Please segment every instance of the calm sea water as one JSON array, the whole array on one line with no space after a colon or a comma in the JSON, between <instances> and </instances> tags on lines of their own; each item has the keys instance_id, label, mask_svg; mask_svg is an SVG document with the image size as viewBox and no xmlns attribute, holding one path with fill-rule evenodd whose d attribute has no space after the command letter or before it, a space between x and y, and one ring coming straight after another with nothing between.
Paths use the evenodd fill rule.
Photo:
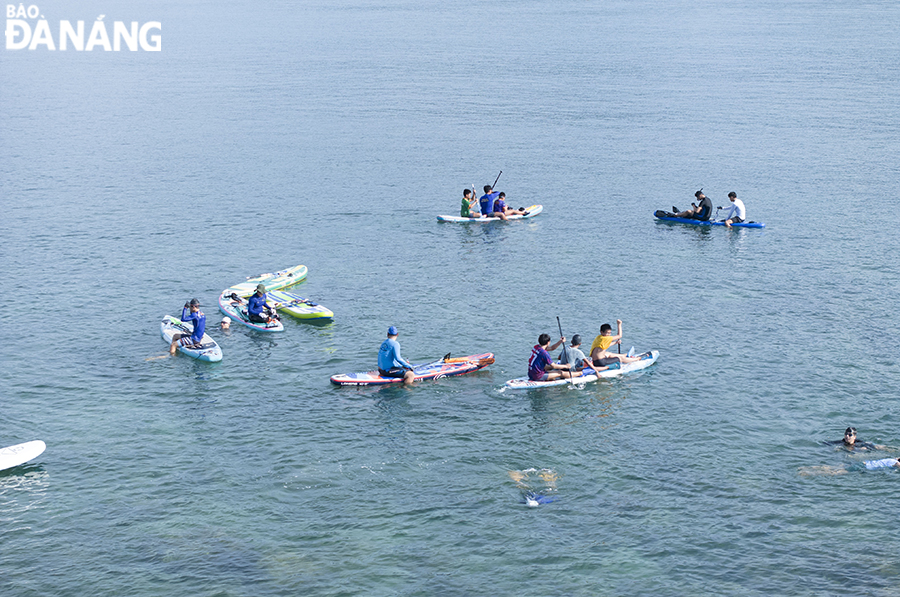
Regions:
<instances>
[{"instance_id":1,"label":"calm sea water","mask_svg":"<svg viewBox=\"0 0 900 597\"><path fill-rule=\"evenodd\" d=\"M42 438L49 446L39 460L0 475L0 591L4 595L349 595L898 594L898 471L802 476L802 467L842 466L900 454L896 307L900 276L896 220L900 86L900 7L894 2L460 2L148 3L92 2L40 3L53 31L59 20L162 22L162 52L0 51L0 286L7 301L0 315L0 446ZM591 385L513 394L502 383L522 374L539 333L556 333L557 315L565 333L593 338L602 322L625 321L624 348L659 349L660 361L644 373ZM218 331L217 292L247 276L299 264L307 264L310 278L295 290L333 309L335 323L317 327L288 320L283 335ZM404 354L416 362L492 350L497 363L477 374L404 388L332 388L329 375L371 368L387 326L398 325ZM158 320L198 296L226 358L217 365L164 355ZM437 223L434 215L456 212L463 187L490 184L501 169L500 187L514 205L544 204L545 213L529 222L467 226ZM685 208L701 186L718 206L735 190L765 230L705 230L654 222L654 209ZM885 449L868 456L822 445L850 425ZM530 489L555 500L534 509L521 502Z\"/></svg>"}]
</instances>

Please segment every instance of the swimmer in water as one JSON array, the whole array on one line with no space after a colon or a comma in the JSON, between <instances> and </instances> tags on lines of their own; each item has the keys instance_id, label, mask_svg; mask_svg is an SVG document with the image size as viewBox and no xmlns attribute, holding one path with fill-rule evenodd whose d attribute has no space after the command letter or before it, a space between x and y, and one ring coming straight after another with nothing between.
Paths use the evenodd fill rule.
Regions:
<instances>
[{"instance_id":1,"label":"swimmer in water","mask_svg":"<svg viewBox=\"0 0 900 597\"><path fill-rule=\"evenodd\" d=\"M846 474L851 471L860 470L875 470L896 467L900 467L900 459L896 458L885 458L887 459L869 460L849 465L845 465L837 467L824 465L826 466L801 467L798 473L802 476L827 475L839 475Z\"/></svg>"},{"instance_id":2,"label":"swimmer in water","mask_svg":"<svg viewBox=\"0 0 900 597\"><path fill-rule=\"evenodd\" d=\"M840 440L827 441L823 442L827 445L839 445L846 449L851 450L856 449L867 450L884 449L886 446L877 446L871 443L860 440L857 437L857 430L853 427L848 427L845 431L843 438Z\"/></svg>"},{"instance_id":3,"label":"swimmer in water","mask_svg":"<svg viewBox=\"0 0 900 597\"><path fill-rule=\"evenodd\" d=\"M517 487L523 491L523 503L530 507L536 507L543 504L551 503L554 499L536 492L527 482L532 473L537 473L537 477L543 481L544 485L543 491L548 492L557 491L556 483L559 477L555 471L548 469L543 469L539 470L532 468L521 471L515 470L508 471L508 475L515 482Z\"/></svg>"}]
</instances>

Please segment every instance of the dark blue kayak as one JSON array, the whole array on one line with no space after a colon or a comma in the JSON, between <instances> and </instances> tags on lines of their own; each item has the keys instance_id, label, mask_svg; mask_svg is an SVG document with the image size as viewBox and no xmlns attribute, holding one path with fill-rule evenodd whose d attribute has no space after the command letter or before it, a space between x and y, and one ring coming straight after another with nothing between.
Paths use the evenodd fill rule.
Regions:
<instances>
[{"instance_id":1,"label":"dark blue kayak","mask_svg":"<svg viewBox=\"0 0 900 597\"><path fill-rule=\"evenodd\" d=\"M724 221L705 221L687 218L682 218L659 214L664 212L657 211L653 213L655 217L662 221L695 225L700 226L725 226ZM732 227L756 228L764 228L766 224L759 222L732 223Z\"/></svg>"}]
</instances>

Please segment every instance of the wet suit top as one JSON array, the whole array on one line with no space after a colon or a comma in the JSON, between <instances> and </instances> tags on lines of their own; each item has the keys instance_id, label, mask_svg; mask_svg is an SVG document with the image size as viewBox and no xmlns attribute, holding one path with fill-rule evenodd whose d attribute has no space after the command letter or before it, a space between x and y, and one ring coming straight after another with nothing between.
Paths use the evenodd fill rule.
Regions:
<instances>
[{"instance_id":1,"label":"wet suit top","mask_svg":"<svg viewBox=\"0 0 900 597\"><path fill-rule=\"evenodd\" d=\"M196 313L192 313L189 307L184 307L182 312L181 321L186 322L190 321L193 325L193 332L191 335L191 340L196 344L200 343L205 332L205 327L206 319L204 314L200 310Z\"/></svg>"}]
</instances>

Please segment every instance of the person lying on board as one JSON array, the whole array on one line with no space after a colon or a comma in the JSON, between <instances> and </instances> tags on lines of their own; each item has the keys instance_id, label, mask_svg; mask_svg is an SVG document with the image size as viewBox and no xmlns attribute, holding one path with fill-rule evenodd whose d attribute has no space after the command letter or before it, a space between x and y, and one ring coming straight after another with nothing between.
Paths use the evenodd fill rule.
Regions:
<instances>
[{"instance_id":1,"label":"person lying on board","mask_svg":"<svg viewBox=\"0 0 900 597\"><path fill-rule=\"evenodd\" d=\"M850 450L859 449L866 450L885 449L887 446L877 446L871 443L860 440L857 439L857 430L853 427L848 427L845 431L843 438L839 440L827 441L824 442L825 445L839 445L846 449Z\"/></svg>"},{"instance_id":2,"label":"person lying on board","mask_svg":"<svg viewBox=\"0 0 900 597\"><path fill-rule=\"evenodd\" d=\"M460 216L466 218L471 218L473 219L482 217L481 213L478 210L478 206L479 202L477 197L474 194L473 189L464 189L463 193L463 197L461 205Z\"/></svg>"},{"instance_id":3,"label":"person lying on board","mask_svg":"<svg viewBox=\"0 0 900 597\"><path fill-rule=\"evenodd\" d=\"M591 347L590 354L593 364L598 367L606 367L614 363L624 364L642 360L643 356L631 357L621 354L608 352L608 349L614 344L620 341L622 337L622 321L617 319L617 334L613 337L611 325L607 323L602 324L600 330L600 335L596 336Z\"/></svg>"},{"instance_id":4,"label":"person lying on board","mask_svg":"<svg viewBox=\"0 0 900 597\"><path fill-rule=\"evenodd\" d=\"M695 193L695 197L699 202L699 204L692 203L692 209L684 211L679 211L677 207L673 206L673 217L695 219L702 221L708 221L712 213L713 206L711 200L703 194L702 189Z\"/></svg>"},{"instance_id":5,"label":"person lying on board","mask_svg":"<svg viewBox=\"0 0 900 597\"><path fill-rule=\"evenodd\" d=\"M392 325L388 328L387 339L383 341L379 349L378 360L378 372L382 377L395 378L402 378L404 384L411 384L414 380L414 373L412 364L405 360L401 355L399 342L397 341L398 331L396 327Z\"/></svg>"},{"instance_id":6,"label":"person lying on board","mask_svg":"<svg viewBox=\"0 0 900 597\"><path fill-rule=\"evenodd\" d=\"M887 459L869 460L848 465L834 466L825 465L821 466L803 467L799 469L800 476L825 475L835 475L846 474L851 471L868 470L876 470L896 467L900 467L900 459L896 458L885 458Z\"/></svg>"},{"instance_id":7,"label":"person lying on board","mask_svg":"<svg viewBox=\"0 0 900 597\"><path fill-rule=\"evenodd\" d=\"M507 206L505 202L505 192L500 192L497 199L494 202L491 215L493 217L498 217L505 221L509 215L524 215L528 213L523 209L513 209Z\"/></svg>"},{"instance_id":8,"label":"person lying on board","mask_svg":"<svg viewBox=\"0 0 900 597\"><path fill-rule=\"evenodd\" d=\"M730 228L733 223L743 223L746 218L746 210L743 202L737 198L736 192L728 192L728 197L732 204L728 213L725 217L725 225ZM722 207L717 208L722 210Z\"/></svg>"},{"instance_id":9,"label":"person lying on board","mask_svg":"<svg viewBox=\"0 0 900 597\"><path fill-rule=\"evenodd\" d=\"M267 323L274 319L278 319L275 308L267 304L266 299L266 290L264 285L261 283L257 286L256 291L248 300L248 306L247 310L249 322L258 323Z\"/></svg>"},{"instance_id":10,"label":"person lying on board","mask_svg":"<svg viewBox=\"0 0 900 597\"><path fill-rule=\"evenodd\" d=\"M181 321L186 322L191 322L193 326L193 331L191 334L181 333L175 333L171 342L169 351L170 355L174 355L178 344L188 348L199 348L201 344L205 329L206 318L200 309L200 301L193 297L190 301L185 303L181 317Z\"/></svg>"},{"instance_id":11,"label":"person lying on board","mask_svg":"<svg viewBox=\"0 0 900 597\"><path fill-rule=\"evenodd\" d=\"M529 361L528 377L532 381L550 381L561 378L565 378L572 379L573 373L569 371L569 365L555 364L548 350L554 350L566 341L564 336L551 346L549 334L544 333L539 336L538 340L538 344L534 346Z\"/></svg>"},{"instance_id":12,"label":"person lying on board","mask_svg":"<svg viewBox=\"0 0 900 597\"><path fill-rule=\"evenodd\" d=\"M492 215L493 205L499 195L499 193L492 190L492 185L485 185L483 188L485 194L480 199L480 204L481 212L485 217L489 217Z\"/></svg>"},{"instance_id":13,"label":"person lying on board","mask_svg":"<svg viewBox=\"0 0 900 597\"><path fill-rule=\"evenodd\" d=\"M595 366L591 359L587 358L579 348L582 342L580 334L575 334L572 338L571 344L562 351L559 358L560 364L565 365L572 364L575 372L582 372L585 367L591 368L599 376L601 370L605 370L610 368L606 366L602 367Z\"/></svg>"}]
</instances>

